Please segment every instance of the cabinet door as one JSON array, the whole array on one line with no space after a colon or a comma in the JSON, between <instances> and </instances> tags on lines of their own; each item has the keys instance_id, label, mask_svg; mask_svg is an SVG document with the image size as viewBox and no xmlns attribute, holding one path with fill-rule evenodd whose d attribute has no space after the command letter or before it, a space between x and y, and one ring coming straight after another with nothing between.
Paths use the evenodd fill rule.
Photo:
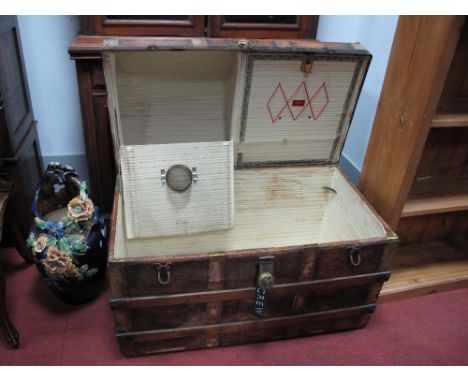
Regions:
<instances>
[{"instance_id":1,"label":"cabinet door","mask_svg":"<svg viewBox=\"0 0 468 382\"><path fill-rule=\"evenodd\" d=\"M241 15L237 16L233 15L225 16L209 16L210 36L215 37L235 37L258 38L315 38L318 21L318 16L297 16L291 15L283 16L277 15L273 16L251 15Z\"/></svg>"},{"instance_id":2,"label":"cabinet door","mask_svg":"<svg viewBox=\"0 0 468 382\"><path fill-rule=\"evenodd\" d=\"M110 15L106 16L80 16L81 28L81 34L92 35L101 35L142 36L203 36L205 32L205 16L192 16L162 15L158 16L148 15L141 16L135 15L130 16L122 15L115 16Z\"/></svg>"},{"instance_id":3,"label":"cabinet door","mask_svg":"<svg viewBox=\"0 0 468 382\"><path fill-rule=\"evenodd\" d=\"M16 16L0 16L0 129L1 157L10 157L14 155L29 129L33 120L31 104L25 72Z\"/></svg>"}]
</instances>

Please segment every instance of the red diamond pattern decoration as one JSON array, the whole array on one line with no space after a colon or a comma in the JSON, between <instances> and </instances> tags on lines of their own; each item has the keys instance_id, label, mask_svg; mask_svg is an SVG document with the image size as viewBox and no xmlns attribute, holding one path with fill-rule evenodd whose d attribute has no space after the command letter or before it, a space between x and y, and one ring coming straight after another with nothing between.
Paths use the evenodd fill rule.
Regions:
<instances>
[{"instance_id":1,"label":"red diamond pattern decoration","mask_svg":"<svg viewBox=\"0 0 468 382\"><path fill-rule=\"evenodd\" d=\"M308 91L306 85L303 80L289 99L288 102L288 106L292 117L295 122L307 107L309 102L308 103L309 98Z\"/></svg>"},{"instance_id":2,"label":"red diamond pattern decoration","mask_svg":"<svg viewBox=\"0 0 468 382\"><path fill-rule=\"evenodd\" d=\"M279 118L286 107L288 107L288 101L286 97L285 93L280 82L279 82L267 103L267 105L273 124Z\"/></svg>"},{"instance_id":3,"label":"red diamond pattern decoration","mask_svg":"<svg viewBox=\"0 0 468 382\"><path fill-rule=\"evenodd\" d=\"M325 82L322 82L321 86L319 87L309 100L309 104L311 108L313 120L317 120L318 119L329 103L329 98L327 88Z\"/></svg>"},{"instance_id":4,"label":"red diamond pattern decoration","mask_svg":"<svg viewBox=\"0 0 468 382\"><path fill-rule=\"evenodd\" d=\"M267 107L273 124L282 117L283 112L288 109L293 121L297 120L307 108L309 108L313 119L317 120L324 111L330 102L327 89L325 82L322 83L310 97L306 82L302 81L291 96L288 99L280 82L278 84L267 102Z\"/></svg>"}]
</instances>

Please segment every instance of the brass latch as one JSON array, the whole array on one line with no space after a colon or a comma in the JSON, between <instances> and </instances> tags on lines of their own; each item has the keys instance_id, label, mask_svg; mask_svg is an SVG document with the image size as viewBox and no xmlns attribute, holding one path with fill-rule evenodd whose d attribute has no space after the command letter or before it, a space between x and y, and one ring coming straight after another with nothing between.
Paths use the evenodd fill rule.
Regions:
<instances>
[{"instance_id":1,"label":"brass latch","mask_svg":"<svg viewBox=\"0 0 468 382\"><path fill-rule=\"evenodd\" d=\"M251 41L250 41L247 39L239 39L237 43L240 48L249 48L251 45Z\"/></svg>"},{"instance_id":2,"label":"brass latch","mask_svg":"<svg viewBox=\"0 0 468 382\"><path fill-rule=\"evenodd\" d=\"M301 64L301 71L308 75L312 73L312 59L310 55L306 55L303 60Z\"/></svg>"},{"instance_id":3,"label":"brass latch","mask_svg":"<svg viewBox=\"0 0 468 382\"><path fill-rule=\"evenodd\" d=\"M257 279L257 284L259 288L268 289L272 287L274 283L273 268L273 264L274 256L264 256L259 258L259 275Z\"/></svg>"}]
</instances>

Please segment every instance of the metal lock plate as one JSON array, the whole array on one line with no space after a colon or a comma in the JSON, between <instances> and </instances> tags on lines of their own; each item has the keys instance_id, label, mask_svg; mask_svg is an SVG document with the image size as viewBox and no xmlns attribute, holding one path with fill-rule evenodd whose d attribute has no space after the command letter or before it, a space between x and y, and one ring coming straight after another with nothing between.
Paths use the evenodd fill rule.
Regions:
<instances>
[{"instance_id":1,"label":"metal lock plate","mask_svg":"<svg viewBox=\"0 0 468 382\"><path fill-rule=\"evenodd\" d=\"M259 258L259 275L257 279L257 283L255 303L255 308L254 310L256 315L263 318L263 316L266 304L267 290L273 287L274 284L273 267L274 256L265 256Z\"/></svg>"},{"instance_id":2,"label":"metal lock plate","mask_svg":"<svg viewBox=\"0 0 468 382\"><path fill-rule=\"evenodd\" d=\"M273 269L273 265L274 257L272 256L264 256L259 258L259 275L257 279L257 284L259 288L268 289L272 287L274 283Z\"/></svg>"}]
</instances>

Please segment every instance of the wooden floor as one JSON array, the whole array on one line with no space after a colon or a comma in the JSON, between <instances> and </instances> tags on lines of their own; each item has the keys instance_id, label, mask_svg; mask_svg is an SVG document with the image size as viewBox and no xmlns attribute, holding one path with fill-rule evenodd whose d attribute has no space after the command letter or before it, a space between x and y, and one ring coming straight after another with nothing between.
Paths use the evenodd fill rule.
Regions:
<instances>
[{"instance_id":1,"label":"wooden floor","mask_svg":"<svg viewBox=\"0 0 468 382\"><path fill-rule=\"evenodd\" d=\"M383 303L418 296L455 289L468 286L468 240L455 242L441 241L421 243L402 246L398 249L393 262L391 279L384 284L378 303Z\"/></svg>"}]
</instances>

